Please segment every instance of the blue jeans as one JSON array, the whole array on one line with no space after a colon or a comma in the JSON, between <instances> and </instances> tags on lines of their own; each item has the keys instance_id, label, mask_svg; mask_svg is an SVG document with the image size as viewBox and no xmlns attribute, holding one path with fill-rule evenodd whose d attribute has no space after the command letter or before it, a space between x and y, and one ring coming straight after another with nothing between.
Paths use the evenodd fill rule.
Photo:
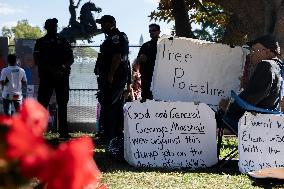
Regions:
<instances>
[{"instance_id":1,"label":"blue jeans","mask_svg":"<svg viewBox=\"0 0 284 189\"><path fill-rule=\"evenodd\" d=\"M4 113L9 116L12 115L12 104L13 104L16 111L18 111L19 106L20 106L22 101L20 100L13 100L3 99L3 105Z\"/></svg>"}]
</instances>

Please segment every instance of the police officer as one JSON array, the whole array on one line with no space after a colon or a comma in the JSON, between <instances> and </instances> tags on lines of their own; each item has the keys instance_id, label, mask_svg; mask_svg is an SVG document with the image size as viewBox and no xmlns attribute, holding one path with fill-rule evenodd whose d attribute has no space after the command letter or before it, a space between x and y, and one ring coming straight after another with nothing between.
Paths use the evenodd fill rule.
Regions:
<instances>
[{"instance_id":1,"label":"police officer","mask_svg":"<svg viewBox=\"0 0 284 189\"><path fill-rule=\"evenodd\" d=\"M34 52L34 56L35 64L38 65L38 71L40 80L38 92L38 100L43 106L47 108L49 104L50 99L54 89L56 94L56 99L58 106L58 111L59 131L60 137L69 138L70 136L68 132L67 119L67 105L69 98L69 77L72 63L74 62L73 53L70 45L67 40L58 35L57 30L57 24L58 22L56 18L51 19L47 19L44 27L47 32L45 36L37 40L35 45Z\"/></svg>"},{"instance_id":2,"label":"police officer","mask_svg":"<svg viewBox=\"0 0 284 189\"><path fill-rule=\"evenodd\" d=\"M123 132L123 103L124 105L123 92L125 87L128 80L129 70L128 56L129 52L129 46L128 39L125 33L119 31L116 27L116 22L114 17L110 15L105 15L95 21L101 25L101 29L106 35L105 41L101 44L100 49L100 53L96 63L95 72L98 77L98 100L101 104L101 108L99 124L104 131L104 136L107 143L113 138L122 136ZM130 87L128 84L128 90Z\"/></svg>"}]
</instances>

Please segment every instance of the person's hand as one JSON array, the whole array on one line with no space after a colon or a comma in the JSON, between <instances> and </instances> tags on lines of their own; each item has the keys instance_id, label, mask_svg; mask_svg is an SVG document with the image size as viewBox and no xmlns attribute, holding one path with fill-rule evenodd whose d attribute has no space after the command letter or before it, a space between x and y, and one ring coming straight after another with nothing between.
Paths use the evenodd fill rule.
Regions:
<instances>
[{"instance_id":1,"label":"person's hand","mask_svg":"<svg viewBox=\"0 0 284 189\"><path fill-rule=\"evenodd\" d=\"M229 104L229 99L224 99L222 98L219 103L219 108L224 111L226 111L227 108Z\"/></svg>"}]
</instances>

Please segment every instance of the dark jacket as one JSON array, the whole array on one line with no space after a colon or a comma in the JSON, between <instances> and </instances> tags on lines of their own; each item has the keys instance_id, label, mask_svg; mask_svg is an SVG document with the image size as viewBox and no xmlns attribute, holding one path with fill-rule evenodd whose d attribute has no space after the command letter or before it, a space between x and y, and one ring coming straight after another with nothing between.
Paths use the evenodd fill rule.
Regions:
<instances>
[{"instance_id":1,"label":"dark jacket","mask_svg":"<svg viewBox=\"0 0 284 189\"><path fill-rule=\"evenodd\" d=\"M140 49L138 54L138 58L141 54L145 54L147 58L147 60L146 62L141 64L140 66L140 70L142 83L143 86L142 87L143 89L145 85L145 87L150 89L155 63L157 51L157 40L159 39L153 39L143 44Z\"/></svg>"},{"instance_id":2,"label":"dark jacket","mask_svg":"<svg viewBox=\"0 0 284 189\"><path fill-rule=\"evenodd\" d=\"M130 69L128 57L129 51L129 44L128 39L125 33L121 32L117 29L113 29L108 35L107 37L100 47L100 53L96 63L95 70L96 75L98 75L97 84L98 82L98 87L99 91L97 96L99 101L102 105L106 105L113 104L117 102L121 99L123 92L125 86L128 81L129 83L129 74L130 76L129 69ZM120 64L115 72L112 83L110 84L107 79L109 73L111 69L112 60L115 54L120 54L122 59Z\"/></svg>"},{"instance_id":3,"label":"dark jacket","mask_svg":"<svg viewBox=\"0 0 284 189\"><path fill-rule=\"evenodd\" d=\"M258 64L244 91L241 92L239 96L245 101L254 105L261 108L274 109L278 107L280 102L281 77L281 61L277 58L270 60L264 60L259 63Z\"/></svg>"},{"instance_id":4,"label":"dark jacket","mask_svg":"<svg viewBox=\"0 0 284 189\"><path fill-rule=\"evenodd\" d=\"M271 60L264 60L259 63L258 64L246 87L239 95L242 99L251 104L255 106L260 108L264 108L272 110L278 109L280 106L281 78L281 67L282 67L280 59L273 59ZM237 123L240 118L242 117L245 112L245 110L238 106L239 105L235 102L229 105L229 107L225 115L232 120ZM235 125L235 131L238 131L237 125Z\"/></svg>"},{"instance_id":5,"label":"dark jacket","mask_svg":"<svg viewBox=\"0 0 284 189\"><path fill-rule=\"evenodd\" d=\"M114 85L125 81L128 77L129 63L128 57L129 51L129 45L127 37L125 33L121 32L117 29L115 29L111 31L111 32L107 37L100 47L100 53L96 63L95 72L101 79L105 81L107 80L107 76L110 71L112 62L112 59L115 54L121 54L122 58L122 61L115 73L113 83Z\"/></svg>"},{"instance_id":6,"label":"dark jacket","mask_svg":"<svg viewBox=\"0 0 284 189\"><path fill-rule=\"evenodd\" d=\"M57 35L53 37L46 35L45 36L36 40L36 43L34 49L34 56L35 62L38 66L39 77L42 78L40 79L61 76L69 76L71 68L71 66L74 61L73 52L71 48L71 46L64 38L59 35Z\"/></svg>"}]
</instances>

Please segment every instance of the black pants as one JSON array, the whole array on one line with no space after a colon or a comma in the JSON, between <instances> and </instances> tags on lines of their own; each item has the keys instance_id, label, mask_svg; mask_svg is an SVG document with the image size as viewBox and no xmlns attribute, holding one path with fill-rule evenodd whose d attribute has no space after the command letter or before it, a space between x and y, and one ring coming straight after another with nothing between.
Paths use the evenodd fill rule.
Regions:
<instances>
[{"instance_id":1,"label":"black pants","mask_svg":"<svg viewBox=\"0 0 284 189\"><path fill-rule=\"evenodd\" d=\"M107 142L116 137L120 137L123 136L124 119L123 110L124 100L122 96L126 82L126 80L123 81L112 85L111 85L106 82L100 85L98 99L101 105L101 109L100 113L99 124L100 130Z\"/></svg>"},{"instance_id":2,"label":"black pants","mask_svg":"<svg viewBox=\"0 0 284 189\"><path fill-rule=\"evenodd\" d=\"M119 100L113 104L109 105L102 105L101 107L100 118L99 122L102 130L103 130L103 134L106 140L106 142L108 142L112 139L116 137L122 137L123 135L124 120L123 113L123 104L124 104L122 100Z\"/></svg>"},{"instance_id":3,"label":"black pants","mask_svg":"<svg viewBox=\"0 0 284 189\"><path fill-rule=\"evenodd\" d=\"M46 108L48 107L50 100L54 90L55 90L56 95L56 99L58 106L58 111L59 133L63 135L68 133L67 116L67 104L69 100L69 75L64 76L60 78L60 79L46 78L40 78L40 82L38 92L38 101Z\"/></svg>"},{"instance_id":4,"label":"black pants","mask_svg":"<svg viewBox=\"0 0 284 189\"><path fill-rule=\"evenodd\" d=\"M153 98L152 92L151 89L151 79L147 78L147 80L145 77L145 80L142 76L141 78L141 93L142 101L146 101L144 100L148 99L152 100Z\"/></svg>"}]
</instances>

